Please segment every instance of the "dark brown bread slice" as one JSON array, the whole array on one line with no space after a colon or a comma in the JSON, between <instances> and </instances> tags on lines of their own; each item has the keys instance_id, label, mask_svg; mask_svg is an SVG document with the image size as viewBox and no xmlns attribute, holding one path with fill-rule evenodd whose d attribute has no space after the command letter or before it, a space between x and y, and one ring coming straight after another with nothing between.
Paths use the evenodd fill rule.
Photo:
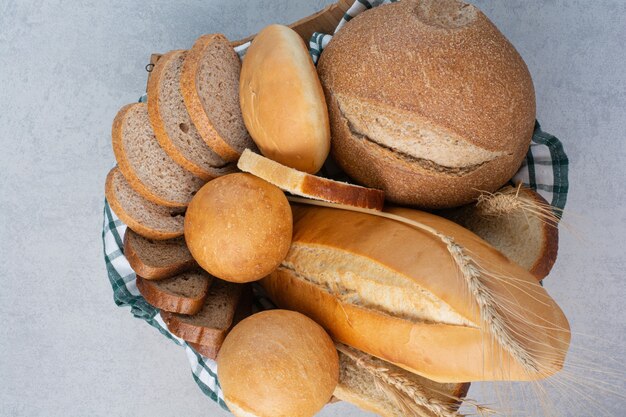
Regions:
<instances>
[{"instance_id":1,"label":"dark brown bread slice","mask_svg":"<svg viewBox=\"0 0 626 417\"><path fill-rule=\"evenodd\" d=\"M234 314L242 291L243 285L215 279L202 308L198 313L192 316L179 314L162 314L163 319L172 333L186 341L209 346L221 346L227 332L233 322Z\"/></svg>"},{"instance_id":2,"label":"dark brown bread slice","mask_svg":"<svg viewBox=\"0 0 626 417\"><path fill-rule=\"evenodd\" d=\"M244 285L241 296L234 315L233 321L228 331L229 331L241 321L248 316L252 315L253 297L252 291L250 285ZM204 345L192 342L187 342L195 351L204 356L211 359L216 359L222 344Z\"/></svg>"},{"instance_id":3,"label":"dark brown bread slice","mask_svg":"<svg viewBox=\"0 0 626 417\"><path fill-rule=\"evenodd\" d=\"M203 180L197 177L174 162L160 146L151 127L146 103L135 103L123 107L118 113L114 121L112 129L112 140L113 148L120 170L130 184L140 195L156 204L173 207L185 207L197 191L204 184Z\"/></svg>"},{"instance_id":4,"label":"dark brown bread slice","mask_svg":"<svg viewBox=\"0 0 626 417\"><path fill-rule=\"evenodd\" d=\"M132 189L117 166L108 173L105 186L105 196L112 209L127 226L138 234L150 239L162 240L175 238L184 235L184 210L179 208L170 208L157 205L143 198Z\"/></svg>"},{"instance_id":5,"label":"dark brown bread slice","mask_svg":"<svg viewBox=\"0 0 626 417\"><path fill-rule=\"evenodd\" d=\"M171 312L183 314L196 314L202 307L208 293L213 277L201 270L195 270L182 273L173 277L157 281L144 279L140 276L136 277L137 288L149 304L166 312Z\"/></svg>"},{"instance_id":6,"label":"dark brown bread slice","mask_svg":"<svg viewBox=\"0 0 626 417\"><path fill-rule=\"evenodd\" d=\"M156 138L161 146L173 160L184 168L206 181L233 171L236 167L220 158L202 139L188 113L180 89L180 79L182 67L186 51L176 50L163 55L157 62L149 79L148 88L148 111L150 119Z\"/></svg>"},{"instance_id":7,"label":"dark brown bread slice","mask_svg":"<svg viewBox=\"0 0 626 417\"><path fill-rule=\"evenodd\" d=\"M187 247L183 237L167 240L163 240L157 241L145 238L134 232L130 228L125 232L124 243L124 254L136 274L145 279L154 280L162 279L171 277L187 271L197 266Z\"/></svg>"},{"instance_id":8,"label":"dark brown bread slice","mask_svg":"<svg viewBox=\"0 0 626 417\"><path fill-rule=\"evenodd\" d=\"M193 122L204 141L219 155L226 161L236 161L245 148L256 148L244 124L239 101L239 79L241 67L241 62L227 38L220 34L211 34L199 37L185 58L181 78L181 91L187 108Z\"/></svg>"}]
</instances>

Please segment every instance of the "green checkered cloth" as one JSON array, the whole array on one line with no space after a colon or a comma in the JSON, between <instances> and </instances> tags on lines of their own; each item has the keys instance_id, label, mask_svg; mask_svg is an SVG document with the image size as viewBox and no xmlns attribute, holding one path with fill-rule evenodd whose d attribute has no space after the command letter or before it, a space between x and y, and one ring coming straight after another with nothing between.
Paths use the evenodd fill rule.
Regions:
<instances>
[{"instance_id":1,"label":"green checkered cloth","mask_svg":"<svg viewBox=\"0 0 626 417\"><path fill-rule=\"evenodd\" d=\"M132 314L155 328L168 339L184 349L190 365L193 378L203 393L227 410L217 377L217 367L214 361L204 357L192 349L185 341L170 333L161 317L159 310L148 304L136 288L136 276L124 255L123 240L127 226L120 221L105 200L103 229L102 234L105 262L113 292L114 302L121 307L129 307ZM527 157L519 171L511 181L515 183L521 182L534 189L555 207L558 216L565 206L568 189L568 160L561 144L557 138L542 131L537 122ZM337 30L355 16L363 11L393 1L387 0L357 0L347 12L338 26ZM314 63L332 36L327 34L315 33L310 40L310 52ZM274 308L270 300L265 297L260 286L254 286L255 310L262 310ZM330 177L346 179L345 175L335 166L329 164L324 166L324 173ZM244 55L250 43L235 48L240 56ZM145 95L139 101L146 102Z\"/></svg>"}]
</instances>

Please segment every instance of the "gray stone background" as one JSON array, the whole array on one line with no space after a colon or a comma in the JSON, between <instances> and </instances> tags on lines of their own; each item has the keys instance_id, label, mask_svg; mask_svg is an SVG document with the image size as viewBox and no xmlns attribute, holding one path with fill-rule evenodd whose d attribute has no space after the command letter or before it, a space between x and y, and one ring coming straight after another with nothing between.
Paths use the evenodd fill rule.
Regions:
<instances>
[{"instance_id":1,"label":"gray stone background","mask_svg":"<svg viewBox=\"0 0 626 417\"><path fill-rule=\"evenodd\" d=\"M0 316L4 325L0 342L0 416L225 416L193 383L184 352L126 310L115 307L105 270L100 239L105 174L115 164L110 143L110 124L118 108L137 99L146 85L144 67L151 52L190 47L197 36L209 32L222 32L234 40L274 22L288 23L324 7L330 0L89 1L0 0ZM475 1L519 50L530 68L537 90L538 116L545 130L562 138L570 158L571 192L561 236L559 259L546 285L568 316L575 333L568 379L553 404L560 416L624 415L624 394L626 267L625 249L626 105L626 1ZM366 414L345 403L325 407L322 416L361 416ZM508 401L513 410L523 410L538 398L520 395ZM469 395L482 400L495 390L475 385ZM593 380L588 368L610 372Z\"/></svg>"}]
</instances>

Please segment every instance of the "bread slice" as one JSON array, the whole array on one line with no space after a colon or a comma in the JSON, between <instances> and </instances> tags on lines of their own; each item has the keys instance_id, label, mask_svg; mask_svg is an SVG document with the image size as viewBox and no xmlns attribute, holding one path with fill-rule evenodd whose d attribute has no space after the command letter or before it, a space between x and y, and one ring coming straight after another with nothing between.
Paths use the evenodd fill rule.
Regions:
<instances>
[{"instance_id":1,"label":"bread slice","mask_svg":"<svg viewBox=\"0 0 626 417\"><path fill-rule=\"evenodd\" d=\"M163 319L172 333L187 341L199 344L220 347L233 321L234 315L242 291L243 285L215 279L201 310L192 316L180 314L162 314Z\"/></svg>"},{"instance_id":2,"label":"bread slice","mask_svg":"<svg viewBox=\"0 0 626 417\"><path fill-rule=\"evenodd\" d=\"M185 207L198 190L202 187L204 181L175 163L160 146L154 135L148 116L147 105L143 103L135 103L123 107L118 113L114 121L112 131L112 140L114 153L120 170L132 187L145 198L159 205L175 207Z\"/></svg>"},{"instance_id":3,"label":"bread slice","mask_svg":"<svg viewBox=\"0 0 626 417\"><path fill-rule=\"evenodd\" d=\"M290 193L308 198L370 209L382 210L384 203L384 191L372 189L319 177L293 169L246 149L238 162L238 169L250 173L267 181Z\"/></svg>"},{"instance_id":4,"label":"bread slice","mask_svg":"<svg viewBox=\"0 0 626 417\"><path fill-rule=\"evenodd\" d=\"M144 279L153 280L168 278L189 270L193 268L197 265L190 253L183 237L167 240L157 241L145 238L134 232L130 228L125 232L124 243L124 255L129 262L133 270Z\"/></svg>"},{"instance_id":5,"label":"bread slice","mask_svg":"<svg viewBox=\"0 0 626 417\"><path fill-rule=\"evenodd\" d=\"M423 393L428 400L437 402L450 410L457 410L459 403L458 399L466 396L470 383L438 383L404 370L394 365L344 345L344 348L353 353L353 356L349 356L339 350L339 357L340 369L339 382L333 394L338 399L349 402L367 411L373 412L384 417L404 417L408 414L399 403L403 403L411 406L415 416L438 416L431 411L417 404L414 399L397 389L385 390L385 381L376 373L382 369L386 370L387 375L391 375L400 385L408 387L415 386Z\"/></svg>"},{"instance_id":6,"label":"bread slice","mask_svg":"<svg viewBox=\"0 0 626 417\"><path fill-rule=\"evenodd\" d=\"M170 278L159 280L147 280L138 275L136 279L137 288L149 304L164 311L185 314L196 314L202 307L210 287L213 277L199 268L198 270L185 272Z\"/></svg>"},{"instance_id":7,"label":"bread slice","mask_svg":"<svg viewBox=\"0 0 626 417\"><path fill-rule=\"evenodd\" d=\"M232 323L228 331L229 331L242 320L252 314L253 296L251 288L249 285L244 285L233 319ZM204 356L215 360L221 347L221 341L219 344L205 345L192 342L187 342L195 351Z\"/></svg>"},{"instance_id":8,"label":"bread slice","mask_svg":"<svg viewBox=\"0 0 626 417\"><path fill-rule=\"evenodd\" d=\"M123 176L118 167L114 167L108 174L105 186L105 196L112 209L122 221L132 230L140 235L150 239L161 240L176 238L184 234L184 209L160 206L147 200L135 192Z\"/></svg>"},{"instance_id":9,"label":"bread slice","mask_svg":"<svg viewBox=\"0 0 626 417\"><path fill-rule=\"evenodd\" d=\"M549 273L556 260L558 249L558 219L554 216L548 203L536 192L525 187L517 188L506 186L496 193L482 197L478 204L472 204L456 209L444 211L440 214L465 227L475 233L488 242L510 259L529 271L539 280L545 278Z\"/></svg>"},{"instance_id":10,"label":"bread slice","mask_svg":"<svg viewBox=\"0 0 626 417\"><path fill-rule=\"evenodd\" d=\"M235 167L222 159L203 141L188 113L180 89L180 78L186 51L178 50L169 52L161 57L157 62L149 79L148 88L148 111L150 119L156 138L161 146L173 160L184 168L206 181L216 177L233 171Z\"/></svg>"},{"instance_id":11,"label":"bread slice","mask_svg":"<svg viewBox=\"0 0 626 417\"><path fill-rule=\"evenodd\" d=\"M223 159L227 161L236 161L244 149L256 147L244 124L239 101L239 79L241 68L241 61L226 37L220 34L209 34L198 38L184 60L181 78L181 90L184 101L192 121L204 141Z\"/></svg>"}]
</instances>

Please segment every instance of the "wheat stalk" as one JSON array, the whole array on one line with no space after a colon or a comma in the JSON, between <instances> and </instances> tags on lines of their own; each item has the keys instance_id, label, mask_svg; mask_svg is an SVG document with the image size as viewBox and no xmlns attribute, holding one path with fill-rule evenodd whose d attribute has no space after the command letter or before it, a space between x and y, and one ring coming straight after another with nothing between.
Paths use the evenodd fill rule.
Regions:
<instances>
[{"instance_id":1,"label":"wheat stalk","mask_svg":"<svg viewBox=\"0 0 626 417\"><path fill-rule=\"evenodd\" d=\"M502 348L506 351L529 373L534 373L540 371L540 366L538 362L524 346L514 337L508 327L505 319L496 307L497 303L490 289L483 282L483 278L490 273L483 268L479 268L477 263L466 251L464 247L455 242L453 238L442 233L430 226L395 214L368 209L296 197L287 197L290 202L334 208L364 213L386 218L409 225L433 235L443 242L463 277L470 292L478 304L483 329L492 335Z\"/></svg>"}]
</instances>

